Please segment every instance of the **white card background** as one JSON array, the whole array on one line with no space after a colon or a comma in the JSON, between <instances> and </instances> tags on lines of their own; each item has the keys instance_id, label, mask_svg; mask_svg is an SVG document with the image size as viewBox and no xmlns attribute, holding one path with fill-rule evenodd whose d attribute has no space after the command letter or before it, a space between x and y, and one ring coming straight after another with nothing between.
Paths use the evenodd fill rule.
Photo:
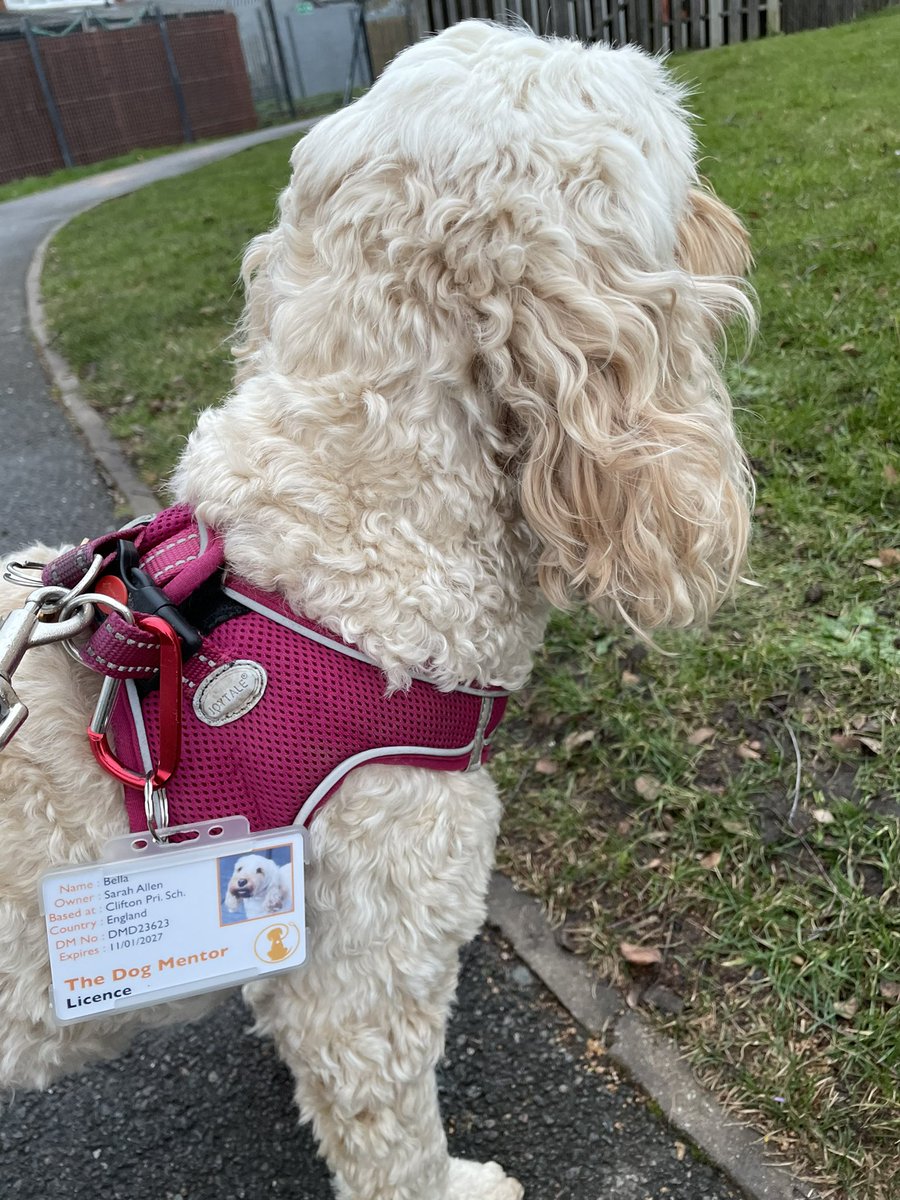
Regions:
<instances>
[{"instance_id":1,"label":"white card background","mask_svg":"<svg viewBox=\"0 0 900 1200\"><path fill-rule=\"evenodd\" d=\"M94 863L48 875L41 883L50 957L54 1010L58 1019L67 1022L219 988L301 965L306 955L303 891L304 877L304 831L295 827L225 841L181 844L169 850L107 863ZM264 910L264 892L255 904L233 896L230 911L224 900L237 860L251 864L241 874L254 880L272 876L272 868L287 867L277 878L285 885L275 912Z\"/></svg>"}]
</instances>

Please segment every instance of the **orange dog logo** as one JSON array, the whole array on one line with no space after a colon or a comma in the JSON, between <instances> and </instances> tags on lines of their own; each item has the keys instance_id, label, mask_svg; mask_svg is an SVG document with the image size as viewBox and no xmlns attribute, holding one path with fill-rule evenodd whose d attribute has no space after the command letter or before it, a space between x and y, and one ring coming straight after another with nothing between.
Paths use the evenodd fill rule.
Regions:
<instances>
[{"instance_id":1,"label":"orange dog logo","mask_svg":"<svg viewBox=\"0 0 900 1200\"><path fill-rule=\"evenodd\" d=\"M278 923L265 927L257 937L254 944L254 952L261 961L269 963L275 963L283 961L293 955L299 947L300 941L300 935L297 926L292 923Z\"/></svg>"}]
</instances>

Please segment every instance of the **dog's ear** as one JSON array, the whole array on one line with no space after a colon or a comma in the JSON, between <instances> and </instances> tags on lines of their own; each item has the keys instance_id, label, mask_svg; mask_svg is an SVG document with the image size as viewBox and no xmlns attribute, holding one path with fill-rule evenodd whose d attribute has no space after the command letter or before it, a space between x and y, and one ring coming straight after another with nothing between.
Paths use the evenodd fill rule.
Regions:
<instances>
[{"instance_id":1,"label":"dog's ear","mask_svg":"<svg viewBox=\"0 0 900 1200\"><path fill-rule=\"evenodd\" d=\"M740 290L724 277L698 277L674 264L657 270L634 239L588 233L580 239L547 224L531 226L523 277L511 293L508 313L495 301L481 343L497 401L508 405L523 515L542 544L538 578L547 597L561 607L579 592L605 615L617 615L641 632L664 625L682 626L707 619L739 575L747 543L752 486L733 425L730 400L720 373L715 339L723 316L742 312L752 323L752 309Z\"/></svg>"},{"instance_id":2,"label":"dog's ear","mask_svg":"<svg viewBox=\"0 0 900 1200\"><path fill-rule=\"evenodd\" d=\"M676 253L679 263L693 276L746 277L752 262L748 232L735 212L725 204L707 186L690 189L686 211L679 226Z\"/></svg>"}]
</instances>

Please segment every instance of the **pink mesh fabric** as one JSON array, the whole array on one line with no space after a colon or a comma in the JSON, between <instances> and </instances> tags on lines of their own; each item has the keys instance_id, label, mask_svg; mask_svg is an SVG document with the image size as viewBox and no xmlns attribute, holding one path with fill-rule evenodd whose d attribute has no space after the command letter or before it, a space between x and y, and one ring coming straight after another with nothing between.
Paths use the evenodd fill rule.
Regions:
<instances>
[{"instance_id":1,"label":"pink mesh fabric","mask_svg":"<svg viewBox=\"0 0 900 1200\"><path fill-rule=\"evenodd\" d=\"M425 681L414 681L409 690L386 697L384 676L379 668L311 640L255 611L228 620L206 638L202 652L184 665L182 762L167 789L171 825L244 814L254 831L293 823L309 799L320 793L304 819L308 821L351 769L370 761L443 770L466 770L474 753L476 765L488 756L475 739L481 719L485 744L502 717L507 700L503 692L441 692ZM216 668L239 659L254 661L263 667L269 680L263 698L253 709L227 725L212 728L199 720L192 706L197 687ZM131 701L123 689L114 713L112 728L118 757L141 774L145 770ZM228 588L335 642L334 636L296 615L276 596L228 579ZM159 738L159 695L154 690L140 704L147 743L152 754ZM126 789L126 805L133 832L147 829L142 796Z\"/></svg>"},{"instance_id":2,"label":"pink mesh fabric","mask_svg":"<svg viewBox=\"0 0 900 1200\"><path fill-rule=\"evenodd\" d=\"M105 569L114 565L116 543L120 540L133 541L140 554L140 564L155 585L162 588L173 605L179 605L223 565L224 557L221 542L214 532L198 526L188 505L178 505L159 513L148 524L110 533L65 552L43 569L44 583L72 587L81 579L97 553L103 557ZM135 628L116 613L111 613L80 651L83 662L94 671L117 678L149 679L154 675L159 663L158 643L152 635Z\"/></svg>"},{"instance_id":3,"label":"pink mesh fabric","mask_svg":"<svg viewBox=\"0 0 900 1200\"><path fill-rule=\"evenodd\" d=\"M226 621L205 638L201 652L184 664L182 701L183 735L181 763L167 788L170 825L244 814L254 831L292 824L300 813L307 822L350 771L371 761L441 770L467 770L487 758L487 741L505 712L506 693L478 688L443 693L424 681L414 681L408 691L387 697L383 672L324 630L292 612L278 596L228 578L228 588L237 598L266 612L252 611ZM200 526L186 505L165 510L144 526L111 533L66 552L44 570L45 581L71 586L80 579L98 552L111 564L118 539L133 540L140 553L140 565L174 605L180 604L223 566L223 548L215 532ZM155 677L159 660L156 641L113 614L100 625L81 654L93 670L119 679L145 682ZM251 660L266 670L267 686L260 703L227 725L210 727L193 711L196 691L210 673L236 660ZM115 705L110 731L119 760L141 775L147 772L159 741L159 693L153 690L140 701L135 682L129 682ZM133 832L147 829L142 795L126 788L126 806ZM304 636L305 629L328 641L328 646ZM297 624L301 631L279 625L279 619Z\"/></svg>"}]
</instances>

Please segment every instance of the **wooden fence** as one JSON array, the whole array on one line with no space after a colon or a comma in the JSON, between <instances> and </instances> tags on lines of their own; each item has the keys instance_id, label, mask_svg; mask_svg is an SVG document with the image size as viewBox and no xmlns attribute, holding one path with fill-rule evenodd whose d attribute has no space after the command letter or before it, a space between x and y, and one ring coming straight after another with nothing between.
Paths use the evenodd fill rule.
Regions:
<instances>
[{"instance_id":1,"label":"wooden fence","mask_svg":"<svg viewBox=\"0 0 900 1200\"><path fill-rule=\"evenodd\" d=\"M782 0L781 28L784 33L792 33L849 22L861 15L888 7L897 0Z\"/></svg>"},{"instance_id":2,"label":"wooden fence","mask_svg":"<svg viewBox=\"0 0 900 1200\"><path fill-rule=\"evenodd\" d=\"M470 17L485 18L505 23L512 19L524 21L539 33L573 37L585 41L632 42L654 52L706 48L759 38L768 34L828 26L851 20L863 13L886 7L897 0L421 0L417 10L419 30L433 33Z\"/></svg>"},{"instance_id":3,"label":"wooden fence","mask_svg":"<svg viewBox=\"0 0 900 1200\"><path fill-rule=\"evenodd\" d=\"M256 128L257 121L233 13L218 11L166 21L161 15L122 27L77 28L56 36L44 36L23 17L0 31L0 182L48 173L61 167L91 163L139 148L168 145Z\"/></svg>"}]
</instances>

